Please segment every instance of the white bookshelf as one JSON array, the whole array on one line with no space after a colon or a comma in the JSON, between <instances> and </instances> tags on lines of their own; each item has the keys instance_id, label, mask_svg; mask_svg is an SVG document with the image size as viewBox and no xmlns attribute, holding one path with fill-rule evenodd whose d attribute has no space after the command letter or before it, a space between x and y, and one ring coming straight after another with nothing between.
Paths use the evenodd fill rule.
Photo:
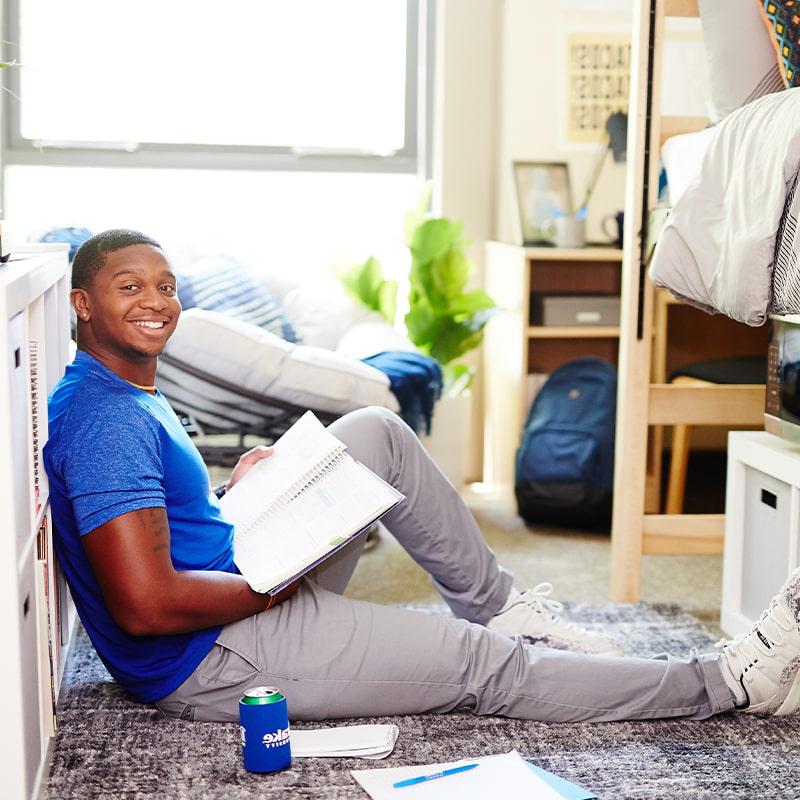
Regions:
<instances>
[{"instance_id":1,"label":"white bookshelf","mask_svg":"<svg viewBox=\"0 0 800 800\"><path fill-rule=\"evenodd\" d=\"M13 260L0 266L0 339L5 360L0 375L0 442L0 503L5 519L0 558L0 612L4 627L3 657L0 661L0 682L5 696L0 769L3 779L2 797L11 799L36 797L49 742L56 725L54 710L75 615L63 578L59 575L53 554L47 482L41 452L47 437L47 396L63 373L69 354L69 318L67 245L38 245L14 253Z\"/></svg>"}]
</instances>

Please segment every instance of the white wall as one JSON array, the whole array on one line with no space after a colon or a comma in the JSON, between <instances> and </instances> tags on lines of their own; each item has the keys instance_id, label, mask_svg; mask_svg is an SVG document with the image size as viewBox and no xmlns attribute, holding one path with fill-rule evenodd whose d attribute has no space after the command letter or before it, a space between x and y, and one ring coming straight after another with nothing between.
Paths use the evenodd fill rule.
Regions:
<instances>
[{"instance_id":1,"label":"white wall","mask_svg":"<svg viewBox=\"0 0 800 800\"><path fill-rule=\"evenodd\" d=\"M511 242L517 241L516 210L512 179L512 162L516 160L539 160L568 161L574 203L582 195L588 173L598 149L597 145L569 144L565 140L567 50L566 37L568 32L608 31L618 33L630 32L631 18L629 13L585 11L586 3L547 2L543 0L506 0L503 24L503 67L501 136L497 153L499 184L496 225L498 239ZM588 217L587 233L588 239L602 239L598 222L604 214L622 209L624 196L624 165L617 164L609 157L601 174ZM618 2L607 4L618 8Z\"/></svg>"},{"instance_id":2,"label":"white wall","mask_svg":"<svg viewBox=\"0 0 800 800\"><path fill-rule=\"evenodd\" d=\"M501 36L500 134L496 152L498 181L495 235L499 240L514 242L518 237L511 165L514 160L541 160L568 161L573 199L577 203L582 195L597 151L597 145L568 143L565 136L567 48L566 37L570 32L583 33L600 32L630 34L632 19L627 0L504 0ZM664 52L665 91L663 102L663 113L701 116L707 114L708 83L699 20L670 20L667 29L668 42ZM590 205L586 236L593 241L605 241L600 225L603 216L623 208L625 165L614 163L609 154Z\"/></svg>"}]
</instances>

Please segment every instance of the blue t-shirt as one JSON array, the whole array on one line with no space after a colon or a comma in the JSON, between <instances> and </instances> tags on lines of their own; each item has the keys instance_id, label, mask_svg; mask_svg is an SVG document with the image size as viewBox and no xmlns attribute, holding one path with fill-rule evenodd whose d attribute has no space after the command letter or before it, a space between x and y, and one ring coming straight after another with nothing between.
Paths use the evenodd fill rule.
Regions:
<instances>
[{"instance_id":1,"label":"blue t-shirt","mask_svg":"<svg viewBox=\"0 0 800 800\"><path fill-rule=\"evenodd\" d=\"M222 626L182 634L157 636L132 636L119 627L111 616L81 542L81 537L120 515L142 508L166 508L170 531L172 561L176 570L213 570L233 572L232 526L222 518L203 460L163 396L138 390L86 353L80 350L49 398L49 438L44 449L44 464L49 479L56 554L68 581L80 618L101 658L115 679L142 702L158 701L180 686L212 648Z\"/></svg>"}]
</instances>

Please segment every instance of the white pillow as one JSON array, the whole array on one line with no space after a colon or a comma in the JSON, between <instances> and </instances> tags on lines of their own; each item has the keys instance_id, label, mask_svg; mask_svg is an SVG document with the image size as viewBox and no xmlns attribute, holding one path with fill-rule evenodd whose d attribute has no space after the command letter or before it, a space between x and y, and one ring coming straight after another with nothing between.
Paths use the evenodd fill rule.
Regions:
<instances>
[{"instance_id":1,"label":"white pillow","mask_svg":"<svg viewBox=\"0 0 800 800\"><path fill-rule=\"evenodd\" d=\"M322 278L313 284L306 282L287 292L282 301L287 316L298 332L302 341L306 344L334 350L344 333L357 323L378 315L364 307L356 304L348 296L339 282L331 278Z\"/></svg>"},{"instance_id":2,"label":"white pillow","mask_svg":"<svg viewBox=\"0 0 800 800\"><path fill-rule=\"evenodd\" d=\"M699 173L703 158L710 142L714 135L714 127L700 131L673 136L666 140L662 146L661 155L667 179L668 202L672 207L676 204L694 177Z\"/></svg>"},{"instance_id":3,"label":"white pillow","mask_svg":"<svg viewBox=\"0 0 800 800\"><path fill-rule=\"evenodd\" d=\"M706 54L708 61L711 98L718 120L760 96L785 89L771 37L761 17L761 13L755 0L698 0Z\"/></svg>"},{"instance_id":4,"label":"white pillow","mask_svg":"<svg viewBox=\"0 0 800 800\"><path fill-rule=\"evenodd\" d=\"M225 381L255 393L310 409L340 414L369 405L379 405L397 412L399 405L391 390L388 377L382 372L360 361L317 347L292 344L254 325L216 312L193 308L182 314L176 330L166 348L165 353ZM208 384L204 384L207 398L214 400L215 396ZM175 381L174 367L169 373Z\"/></svg>"}]
</instances>

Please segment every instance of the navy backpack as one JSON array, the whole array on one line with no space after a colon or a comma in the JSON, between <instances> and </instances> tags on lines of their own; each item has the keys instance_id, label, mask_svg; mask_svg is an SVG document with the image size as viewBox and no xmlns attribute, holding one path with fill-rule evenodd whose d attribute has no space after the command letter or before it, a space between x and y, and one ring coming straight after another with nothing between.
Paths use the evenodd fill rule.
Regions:
<instances>
[{"instance_id":1,"label":"navy backpack","mask_svg":"<svg viewBox=\"0 0 800 800\"><path fill-rule=\"evenodd\" d=\"M584 357L565 364L552 373L537 395L529 411L516 457L515 491L519 513L526 521L581 527L608 527L610 522L613 481L617 370L600 358Z\"/></svg>"}]
</instances>

